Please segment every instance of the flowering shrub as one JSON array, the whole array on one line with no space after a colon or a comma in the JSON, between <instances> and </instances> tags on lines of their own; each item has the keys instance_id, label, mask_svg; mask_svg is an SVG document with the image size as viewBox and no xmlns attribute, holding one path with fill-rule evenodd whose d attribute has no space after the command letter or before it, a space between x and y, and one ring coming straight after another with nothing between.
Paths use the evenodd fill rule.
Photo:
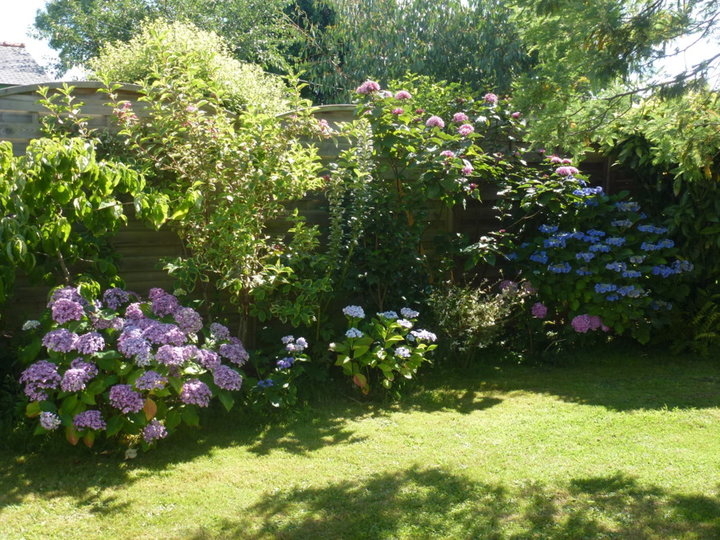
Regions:
<instances>
[{"instance_id":1,"label":"flowering shrub","mask_svg":"<svg viewBox=\"0 0 720 540\"><path fill-rule=\"evenodd\" d=\"M181 306L177 298L161 289L151 289L148 300L141 299L135 294L116 288L105 290L101 301L84 298L77 288L65 287L53 291L49 303L51 326L35 343L37 351L45 350L47 357L31 364L22 373L20 379L28 399L27 416L38 418L37 434L64 428L67 440L74 445L81 439L88 446L92 446L97 436L103 434L108 438L123 438L131 444L138 443L146 449L172 432L180 424L199 425L198 408L206 408L216 396L229 411L234 403L233 393L241 388L244 376L238 370L250 358L239 339L231 336L227 328L217 322L205 327L200 315L194 309ZM41 325L36 321L28 321L24 328L37 333Z\"/></svg>"},{"instance_id":2,"label":"flowering shrub","mask_svg":"<svg viewBox=\"0 0 720 540\"><path fill-rule=\"evenodd\" d=\"M424 362L428 361L427 354L436 348L436 335L428 330L413 329L419 313L409 308L400 309L400 315L394 311L384 311L366 322L364 309L360 306L350 305L342 309L349 325L343 340L330 344L330 348L337 356L336 365L341 366L346 375L352 376L354 384L358 386L365 395L370 392L370 367L379 371L382 377L381 383L387 389L391 388L398 374L410 380Z\"/></svg>"},{"instance_id":3,"label":"flowering shrub","mask_svg":"<svg viewBox=\"0 0 720 540\"><path fill-rule=\"evenodd\" d=\"M302 364L310 360L306 352L309 346L308 341L303 337L296 338L290 334L281 339L283 345L282 352L277 355L264 366L256 366L258 380L248 378L248 386L254 383L250 396L254 405L263 405L268 404L273 407L278 408L291 406L297 404L297 387L296 382L303 372Z\"/></svg>"},{"instance_id":4,"label":"flowering shrub","mask_svg":"<svg viewBox=\"0 0 720 540\"><path fill-rule=\"evenodd\" d=\"M539 225L536 231L522 236L525 240L508 256L537 290L541 303L533 308L533 315L538 318L547 318L550 310L557 317L568 317L574 330L582 334L597 329L622 333L628 330L641 342L649 339L648 321L660 325L665 313L672 308L672 298L682 298L688 287L677 284L677 278L693 269L692 263L678 257L674 241L667 237L668 229L648 222L638 203L626 200L621 196L607 196L600 187L588 187L584 181L575 177L577 168L566 174L568 167L560 166L555 173L566 178L555 182L555 202L563 205L553 221Z\"/></svg>"}]
</instances>

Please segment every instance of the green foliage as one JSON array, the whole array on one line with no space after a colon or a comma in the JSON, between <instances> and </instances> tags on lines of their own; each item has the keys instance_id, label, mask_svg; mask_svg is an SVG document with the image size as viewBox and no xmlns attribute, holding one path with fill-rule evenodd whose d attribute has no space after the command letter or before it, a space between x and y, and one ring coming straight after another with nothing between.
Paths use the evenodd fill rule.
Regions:
<instances>
[{"instance_id":1,"label":"green foliage","mask_svg":"<svg viewBox=\"0 0 720 540\"><path fill-rule=\"evenodd\" d=\"M344 374L351 377L354 384L366 395L370 392L372 385L377 377L383 388L388 389L398 384L400 375L406 379L412 379L422 364L429 361L426 355L438 347L434 343L436 335L426 330L411 330L414 326L419 313L405 308L401 309L402 319L393 311L379 313L365 322L364 310L358 306L347 306L343 311L347 320L347 331L343 340L331 343L330 350L338 357L334 365L342 367Z\"/></svg>"},{"instance_id":2,"label":"green foliage","mask_svg":"<svg viewBox=\"0 0 720 540\"><path fill-rule=\"evenodd\" d=\"M349 98L353 89L368 77L378 78L384 85L410 71L426 75L438 80L470 83L475 90L495 89L504 92L508 90L513 77L525 69L528 59L520 44L516 27L510 23L510 9L502 2L461 1L457 0L438 2L423 0L400 2L393 0L376 0L361 2L350 0L328 0L327 5L333 9L334 22L305 41L299 55L299 65L306 73L317 102L342 102Z\"/></svg>"},{"instance_id":3,"label":"green foliage","mask_svg":"<svg viewBox=\"0 0 720 540\"><path fill-rule=\"evenodd\" d=\"M245 62L257 63L271 67L286 67L283 51L293 43L296 35L294 27L283 12L292 2L285 0L234 0L219 2L208 2L204 0L167 0L160 2L149 0L122 0L110 2L103 0L51 0L37 13L35 24L38 35L49 40L50 46L59 52L60 60L58 68L65 69L84 64L90 59L98 55L106 44L119 41L127 42L137 35L140 23L162 19L169 21L186 21L205 31L218 33L227 41L235 58Z\"/></svg>"},{"instance_id":4,"label":"green foliage","mask_svg":"<svg viewBox=\"0 0 720 540\"><path fill-rule=\"evenodd\" d=\"M31 141L24 156L13 157L10 142L0 142L0 244L5 247L0 251L0 301L6 301L16 275L20 270L33 279L47 282L70 281L87 274L111 283L119 281L108 241L114 232L127 221L125 208L128 197L138 200L144 196L145 181L142 175L124 164L97 159L93 140L81 138L42 138ZM148 207L152 209L152 200L148 199Z\"/></svg>"},{"instance_id":5,"label":"green foliage","mask_svg":"<svg viewBox=\"0 0 720 540\"><path fill-rule=\"evenodd\" d=\"M137 167L149 172L157 198L164 198L167 204L155 210L158 223L170 218L186 244L189 254L184 261L175 261L175 267L187 265L193 270L184 274L197 276L204 283L211 281L234 302L240 305L243 316L249 315L250 292L263 281L284 250L283 234L270 232L271 223L288 214L286 203L301 198L309 190L319 186L319 158L315 148L301 143L308 125L318 125L313 119L306 122L308 112L302 113L287 121L253 110L234 114L226 109L217 95L207 93L205 80L189 77L174 77L171 71L143 87L143 116L136 115L131 104L119 102L114 94L110 94L122 129L119 135L124 138ZM305 103L296 100L297 109ZM171 65L172 55L164 58Z\"/></svg>"},{"instance_id":6,"label":"green foliage","mask_svg":"<svg viewBox=\"0 0 720 540\"><path fill-rule=\"evenodd\" d=\"M265 73L259 66L234 59L225 41L213 31L204 31L192 24L179 22L170 23L163 20L156 20L142 25L139 31L127 42L108 42L100 50L98 56L90 60L89 65L98 79L116 82L127 82L148 84L164 78L184 79L205 85L205 94L214 95L227 109L238 110L255 107L270 115L286 111L288 106L288 89L279 77Z\"/></svg>"}]
</instances>

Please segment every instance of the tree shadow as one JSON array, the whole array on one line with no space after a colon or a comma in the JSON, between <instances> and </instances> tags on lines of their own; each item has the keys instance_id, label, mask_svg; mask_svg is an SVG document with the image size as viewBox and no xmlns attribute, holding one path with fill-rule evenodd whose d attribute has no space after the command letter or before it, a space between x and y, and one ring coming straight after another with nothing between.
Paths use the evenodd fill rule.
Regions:
<instances>
[{"instance_id":1,"label":"tree shadow","mask_svg":"<svg viewBox=\"0 0 720 540\"><path fill-rule=\"evenodd\" d=\"M299 488L266 495L236 520L224 520L218 530L199 529L186 535L194 539L225 538L272 538L295 539L338 538L438 538L537 539L625 538L636 540L666 538L714 539L720 537L720 499L700 496L677 496L655 486L642 486L635 479L622 475L575 479L564 489L553 489L537 483L509 486L476 482L444 469L426 469L415 466L399 472L378 474L369 478L331 484L323 487Z\"/></svg>"}]
</instances>

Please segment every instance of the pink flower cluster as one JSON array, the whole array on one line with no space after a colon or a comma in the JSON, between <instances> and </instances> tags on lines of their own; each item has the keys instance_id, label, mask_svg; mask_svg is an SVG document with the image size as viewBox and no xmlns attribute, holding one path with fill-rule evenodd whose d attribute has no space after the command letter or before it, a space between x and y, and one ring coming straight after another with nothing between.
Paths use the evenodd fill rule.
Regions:
<instances>
[{"instance_id":1,"label":"pink flower cluster","mask_svg":"<svg viewBox=\"0 0 720 540\"><path fill-rule=\"evenodd\" d=\"M593 315L584 314L576 316L572 319L571 324L575 331L581 333L586 333L590 330L594 331L600 328L603 332L607 332L611 329L605 325L604 325L600 317Z\"/></svg>"},{"instance_id":2,"label":"pink flower cluster","mask_svg":"<svg viewBox=\"0 0 720 540\"><path fill-rule=\"evenodd\" d=\"M376 82L371 80L367 80L360 85L356 90L356 93L365 95L380 91L380 85Z\"/></svg>"},{"instance_id":3,"label":"pink flower cluster","mask_svg":"<svg viewBox=\"0 0 720 540\"><path fill-rule=\"evenodd\" d=\"M540 302L536 302L531 308L531 312L532 316L539 319L543 319L547 316L548 310L546 306Z\"/></svg>"}]
</instances>

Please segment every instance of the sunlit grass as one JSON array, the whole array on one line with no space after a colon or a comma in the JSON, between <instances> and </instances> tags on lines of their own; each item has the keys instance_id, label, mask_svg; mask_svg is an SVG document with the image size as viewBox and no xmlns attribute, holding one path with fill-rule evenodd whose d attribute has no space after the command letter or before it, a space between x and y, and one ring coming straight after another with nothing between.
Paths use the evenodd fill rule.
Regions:
<instances>
[{"instance_id":1,"label":"sunlit grass","mask_svg":"<svg viewBox=\"0 0 720 540\"><path fill-rule=\"evenodd\" d=\"M0 537L17 538L569 538L719 538L720 526L720 366L711 362L619 351L591 355L553 367L486 367L443 376L429 375L413 393L394 406L369 405L340 396L329 397L285 423L264 427L246 415L213 415L202 430L186 432L130 462L115 455L92 455L80 449L58 447L38 456L0 455Z\"/></svg>"}]
</instances>

